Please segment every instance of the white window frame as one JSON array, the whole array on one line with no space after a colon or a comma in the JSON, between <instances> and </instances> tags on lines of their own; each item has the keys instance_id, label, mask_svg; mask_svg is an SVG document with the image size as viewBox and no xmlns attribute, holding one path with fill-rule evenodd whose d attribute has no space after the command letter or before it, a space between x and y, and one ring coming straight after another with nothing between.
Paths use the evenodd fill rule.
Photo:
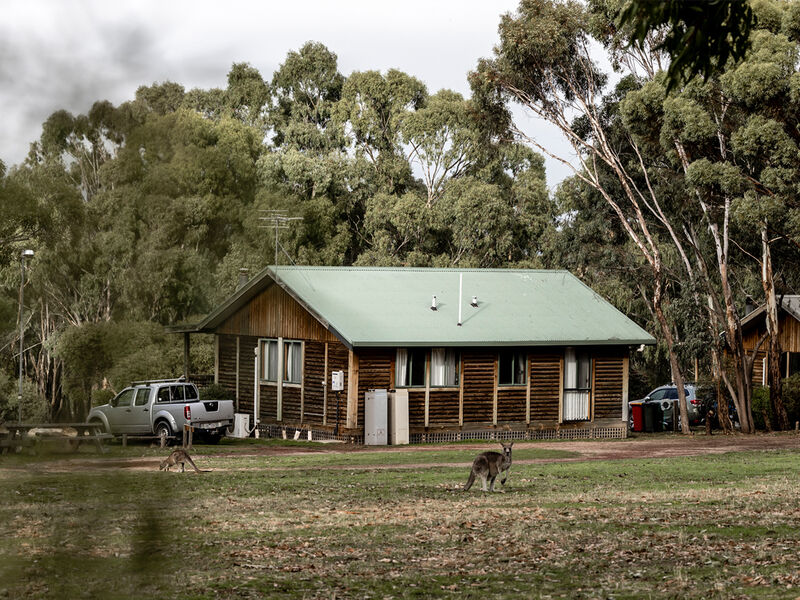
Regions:
<instances>
[{"instance_id":1,"label":"white window frame","mask_svg":"<svg viewBox=\"0 0 800 600\"><path fill-rule=\"evenodd\" d=\"M497 365L498 370L497 375L498 387L523 387L527 385L528 373L528 357L526 351L519 349L509 349L504 351L501 350L498 354ZM523 381L501 382L500 378L502 370L501 369L501 364L504 352L511 354L512 358L512 379L514 379L516 372L517 359L521 358L524 365L522 373Z\"/></svg>"},{"instance_id":2,"label":"white window frame","mask_svg":"<svg viewBox=\"0 0 800 600\"><path fill-rule=\"evenodd\" d=\"M304 369L304 342L300 340L283 339L283 361L282 370L283 376L282 381L284 385L291 386L301 386L303 381ZM299 379L295 380L291 379L290 364L294 360L291 356L293 347L298 348L297 353L297 359L299 362Z\"/></svg>"},{"instance_id":3,"label":"white window frame","mask_svg":"<svg viewBox=\"0 0 800 600\"><path fill-rule=\"evenodd\" d=\"M396 353L395 366L395 388L425 388L427 379L427 351L419 348L398 348ZM411 358L416 352L418 361L421 356L423 363L423 378L422 383L416 384L411 384L411 374L413 366L416 362ZM405 353L405 372L406 376L404 381L401 384L401 366L403 362L401 358L401 353Z\"/></svg>"},{"instance_id":4,"label":"white window frame","mask_svg":"<svg viewBox=\"0 0 800 600\"><path fill-rule=\"evenodd\" d=\"M591 355L587 352L579 352L573 347L566 347L564 354L564 363L562 409L562 421L587 421L591 420L592 369L593 367ZM579 377L579 368L582 357L588 362L588 369L587 386L580 386Z\"/></svg>"},{"instance_id":5,"label":"white window frame","mask_svg":"<svg viewBox=\"0 0 800 600\"><path fill-rule=\"evenodd\" d=\"M259 341L260 354L259 375L259 380L262 382L277 384L280 365L278 363L280 357L279 342L278 338L261 338ZM274 379L269 377L270 363L274 357L275 373ZM274 344L274 352L270 351L271 344Z\"/></svg>"}]
</instances>

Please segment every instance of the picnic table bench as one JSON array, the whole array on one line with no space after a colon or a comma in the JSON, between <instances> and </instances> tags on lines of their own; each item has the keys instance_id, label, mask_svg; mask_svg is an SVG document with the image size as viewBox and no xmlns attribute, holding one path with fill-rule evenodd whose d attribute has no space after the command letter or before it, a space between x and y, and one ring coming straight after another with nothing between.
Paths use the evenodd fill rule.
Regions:
<instances>
[{"instance_id":1,"label":"picnic table bench","mask_svg":"<svg viewBox=\"0 0 800 600\"><path fill-rule=\"evenodd\" d=\"M110 434L106 433L102 424L91 423L14 423L2 425L8 432L0 432L0 448L4 454L10 449L18 450L26 446L33 447L42 442L67 442L75 450L83 443L93 442L99 452L103 454L106 450L103 445L103 441L114 437ZM52 430L48 435L40 436L29 436L30 431L37 429ZM74 430L77 435L72 435L65 430Z\"/></svg>"}]
</instances>

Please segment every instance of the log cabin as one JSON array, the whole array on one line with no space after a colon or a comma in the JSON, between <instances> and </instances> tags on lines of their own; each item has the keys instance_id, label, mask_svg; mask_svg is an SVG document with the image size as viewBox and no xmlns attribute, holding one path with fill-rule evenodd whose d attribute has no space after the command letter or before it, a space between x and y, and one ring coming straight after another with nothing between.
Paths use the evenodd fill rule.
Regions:
<instances>
[{"instance_id":1,"label":"log cabin","mask_svg":"<svg viewBox=\"0 0 800 600\"><path fill-rule=\"evenodd\" d=\"M227 387L235 395L237 412L248 414L261 435L276 436L309 430L316 439L341 439L363 444L365 393L372 389L407 391L410 442L470 439L504 439L626 437L627 428L628 374L630 349L656 340L568 271L357 267L268 267L243 285L199 324L172 330L183 333L187 350L191 333L212 333L215 340L215 382ZM344 372L343 392L332 391L332 372Z\"/></svg>"},{"instance_id":2,"label":"log cabin","mask_svg":"<svg viewBox=\"0 0 800 600\"><path fill-rule=\"evenodd\" d=\"M782 351L780 362L782 377L788 377L800 371L800 295L784 295L778 310L778 326L780 342ZM741 324L744 348L751 356L754 349L758 346L753 365L753 370L751 380L753 386L768 386L768 364L767 349L769 344L766 331L766 323L765 306L761 305L750 312L742 319ZM764 340L758 345L763 336Z\"/></svg>"}]
</instances>

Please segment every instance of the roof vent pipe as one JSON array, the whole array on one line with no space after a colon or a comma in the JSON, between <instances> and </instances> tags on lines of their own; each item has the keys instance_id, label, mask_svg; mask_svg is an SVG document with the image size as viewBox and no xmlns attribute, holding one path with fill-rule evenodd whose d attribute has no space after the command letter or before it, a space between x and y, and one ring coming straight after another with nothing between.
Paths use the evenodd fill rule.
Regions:
<instances>
[{"instance_id":1,"label":"roof vent pipe","mask_svg":"<svg viewBox=\"0 0 800 600\"><path fill-rule=\"evenodd\" d=\"M475 308L478 307L478 300L476 295L475 294L472 298L470 305Z\"/></svg>"},{"instance_id":2,"label":"roof vent pipe","mask_svg":"<svg viewBox=\"0 0 800 600\"><path fill-rule=\"evenodd\" d=\"M433 295L432 297L431 310L435 311L438 310L437 305L437 299L436 295Z\"/></svg>"},{"instance_id":3,"label":"roof vent pipe","mask_svg":"<svg viewBox=\"0 0 800 600\"><path fill-rule=\"evenodd\" d=\"M242 288L245 284L246 285L249 279L249 269L245 268L240 268L238 273L238 277L237 290Z\"/></svg>"}]
</instances>

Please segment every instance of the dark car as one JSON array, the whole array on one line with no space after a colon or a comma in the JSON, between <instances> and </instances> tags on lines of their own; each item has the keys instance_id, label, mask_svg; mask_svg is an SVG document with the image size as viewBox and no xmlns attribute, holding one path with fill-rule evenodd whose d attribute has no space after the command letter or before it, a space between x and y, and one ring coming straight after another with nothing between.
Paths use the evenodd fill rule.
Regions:
<instances>
[{"instance_id":1,"label":"dark car","mask_svg":"<svg viewBox=\"0 0 800 600\"><path fill-rule=\"evenodd\" d=\"M673 414L679 414L679 409L677 405L678 395L678 391L676 385L664 385L653 390L644 398L639 402L654 403L658 404L663 414L663 429L673 429ZM690 424L694 424L699 423L702 419L702 408L700 400L697 397L695 385L688 384L684 386L686 395L689 420ZM629 407L629 427L633 429L632 418L632 412Z\"/></svg>"}]
</instances>

